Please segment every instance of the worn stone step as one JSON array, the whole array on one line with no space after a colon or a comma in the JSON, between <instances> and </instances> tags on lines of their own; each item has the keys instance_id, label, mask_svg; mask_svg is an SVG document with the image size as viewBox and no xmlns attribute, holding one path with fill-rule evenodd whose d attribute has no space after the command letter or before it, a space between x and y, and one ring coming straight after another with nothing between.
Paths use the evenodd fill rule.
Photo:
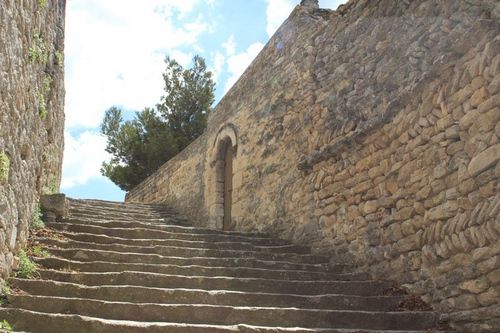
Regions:
<instances>
[{"instance_id":1,"label":"worn stone step","mask_svg":"<svg viewBox=\"0 0 500 333\"><path fill-rule=\"evenodd\" d=\"M177 220L186 222L186 220L179 217L179 216L172 214L167 214L136 212L109 212L93 210L88 210L82 211L71 209L68 214L70 218L83 219L97 219L116 220L114 219L123 220L142 220L147 221L166 220Z\"/></svg>"},{"instance_id":2,"label":"worn stone step","mask_svg":"<svg viewBox=\"0 0 500 333\"><path fill-rule=\"evenodd\" d=\"M192 257L215 257L219 258L230 257L250 257L262 260L275 261L286 261L300 263L319 264L328 262L327 258L318 256L287 253L279 253L251 251L216 249L194 248L166 246L143 247L137 246L130 246L118 244L103 244L83 242L58 240L57 239L37 238L36 242L45 246L66 249L75 249L75 248L96 250L148 254L157 254L165 256Z\"/></svg>"},{"instance_id":3,"label":"worn stone step","mask_svg":"<svg viewBox=\"0 0 500 333\"><path fill-rule=\"evenodd\" d=\"M50 269L86 272L112 272L133 271L180 275L205 276L222 276L252 278L278 279L289 280L340 280L344 281L355 280L369 280L369 275L365 273L335 273L335 266L328 273L317 271L287 270L253 268L239 267L212 267L191 265L187 266L132 263L119 263L99 261L82 262L54 257L46 258L35 258L35 261L44 267ZM345 269L341 266L337 271L341 272Z\"/></svg>"},{"instance_id":4,"label":"worn stone step","mask_svg":"<svg viewBox=\"0 0 500 333\"><path fill-rule=\"evenodd\" d=\"M129 207L127 204L122 207L106 207L102 206L82 205L70 205L68 212L83 212L81 213L91 212L106 213L108 212L114 214L128 214L126 213L149 215L153 214L158 215L164 214L173 215L178 215L170 209L159 210L149 207Z\"/></svg>"},{"instance_id":5,"label":"worn stone step","mask_svg":"<svg viewBox=\"0 0 500 333\"><path fill-rule=\"evenodd\" d=\"M159 217L166 216L184 218L172 210L163 209L163 210L149 208L132 208L128 207L118 208L98 207L88 206L73 206L68 209L69 214L92 214L101 215L109 213L110 214L124 215L131 214L129 215L148 216L157 216Z\"/></svg>"},{"instance_id":6,"label":"worn stone step","mask_svg":"<svg viewBox=\"0 0 500 333\"><path fill-rule=\"evenodd\" d=\"M174 225L180 225L176 223L188 224L187 220L175 216L163 215L154 216L148 215L144 215L140 217L136 217L127 215L114 216L110 215L98 214L93 213L85 214L70 214L62 221L69 220L78 220L85 224L99 222L107 222L111 221L124 222L141 221L145 223L151 224Z\"/></svg>"},{"instance_id":7,"label":"worn stone step","mask_svg":"<svg viewBox=\"0 0 500 333\"><path fill-rule=\"evenodd\" d=\"M311 264L297 263L289 261L273 261L256 259L252 257L188 257L166 256L155 254L146 254L100 250L80 249L63 249L51 248L50 253L55 256L67 259L81 261L102 261L122 263L133 263L156 264L172 265L189 266L189 265L225 267L242 267L271 269L290 270L326 271L330 267L322 264Z\"/></svg>"},{"instance_id":8,"label":"worn stone step","mask_svg":"<svg viewBox=\"0 0 500 333\"><path fill-rule=\"evenodd\" d=\"M117 220L100 220L95 217L87 220L75 219L67 219L62 222L77 224L89 224L91 223L98 226L109 228L137 228L161 230L179 233L196 234L202 235L209 234L233 235L247 237L270 238L270 236L262 233L248 232L226 231L203 228L187 226L171 225L165 223L159 222L158 223L144 222L140 220L131 220L127 221L123 220L115 221Z\"/></svg>"},{"instance_id":9,"label":"worn stone step","mask_svg":"<svg viewBox=\"0 0 500 333\"><path fill-rule=\"evenodd\" d=\"M206 234L206 235L179 233L175 232L158 230L143 228L109 228L95 225L91 225L68 223L48 223L47 226L56 230L104 235L115 237L134 239L156 239L160 238L165 239L173 239L199 241L211 242L212 241L243 241L250 242L257 245L283 245L290 243L284 240L265 237L260 237L244 236L220 234Z\"/></svg>"},{"instance_id":10,"label":"worn stone step","mask_svg":"<svg viewBox=\"0 0 500 333\"><path fill-rule=\"evenodd\" d=\"M169 246L195 248L219 249L236 250L247 250L267 252L278 253L310 254L310 249L300 246L291 244L277 245L260 245L245 241L217 241L211 242L169 239L130 239L118 237L113 237L105 235L60 231L59 233L64 237L71 240L94 243L105 244L118 244L143 247L158 246Z\"/></svg>"},{"instance_id":11,"label":"worn stone step","mask_svg":"<svg viewBox=\"0 0 500 333\"><path fill-rule=\"evenodd\" d=\"M367 330L351 329L318 329L271 327L259 327L247 325L205 325L172 323L150 322L141 322L108 320L77 315L57 314L44 313L19 309L12 309L0 308L0 317L6 319L13 324L18 329L40 333L98 333L142 333L146 332L151 333L233 333L237 332L242 333L311 333L315 332L330 333L425 333L422 331L379 331L371 329ZM427 333L433 333L430 331L424 331Z\"/></svg>"},{"instance_id":12,"label":"worn stone step","mask_svg":"<svg viewBox=\"0 0 500 333\"><path fill-rule=\"evenodd\" d=\"M189 226L188 221L180 218L169 216L144 216L140 217L130 216L97 215L91 214L92 215L75 214L77 215L67 214L69 215L60 222L83 224L97 224L105 222L113 222L130 223L139 221L146 224L150 225L177 226Z\"/></svg>"},{"instance_id":13,"label":"worn stone step","mask_svg":"<svg viewBox=\"0 0 500 333\"><path fill-rule=\"evenodd\" d=\"M166 322L221 325L232 325L245 324L257 326L297 327L314 328L336 328L393 329L428 329L436 325L438 321L436 314L429 312L390 312L350 311L269 307L228 306L218 305L190 304L163 304L111 302L78 298L71 298L25 295L9 295L9 306L47 313L70 313L107 319L141 321L148 322Z\"/></svg>"},{"instance_id":14,"label":"worn stone step","mask_svg":"<svg viewBox=\"0 0 500 333\"><path fill-rule=\"evenodd\" d=\"M153 288L137 286L112 286L108 285L102 286L88 286L79 284L44 280L9 279L11 285L33 295L82 298L119 302L170 304L207 304L218 305L276 307L290 307L316 309L374 311L394 311L404 298L403 296L364 296L327 294L310 296L306 295L253 292L246 292L219 290Z\"/></svg>"},{"instance_id":15,"label":"worn stone step","mask_svg":"<svg viewBox=\"0 0 500 333\"><path fill-rule=\"evenodd\" d=\"M173 275L153 273L135 272L126 271L122 272L93 273L85 272L66 272L51 270L39 270L41 279L82 284L91 286L110 285L128 285L161 288L179 288L213 290L226 290L256 292L271 293L309 295L336 294L366 296L376 296L383 295L384 291L393 286L391 282L369 280L365 281L316 281L282 280L255 278L215 277Z\"/></svg>"},{"instance_id":16,"label":"worn stone step","mask_svg":"<svg viewBox=\"0 0 500 333\"><path fill-rule=\"evenodd\" d=\"M102 208L123 210L124 209L142 209L165 210L174 211L170 206L164 204L144 203L128 203L121 202L100 200L90 199L77 199L67 198L69 203L70 207L89 207L93 208L98 207Z\"/></svg>"}]
</instances>

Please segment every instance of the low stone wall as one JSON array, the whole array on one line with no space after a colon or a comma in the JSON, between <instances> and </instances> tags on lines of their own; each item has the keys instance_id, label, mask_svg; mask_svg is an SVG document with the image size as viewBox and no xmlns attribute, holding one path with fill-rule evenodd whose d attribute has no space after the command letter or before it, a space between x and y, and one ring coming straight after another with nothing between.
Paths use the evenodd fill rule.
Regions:
<instances>
[{"instance_id":1,"label":"low stone wall","mask_svg":"<svg viewBox=\"0 0 500 333\"><path fill-rule=\"evenodd\" d=\"M422 296L466 332L497 331L500 327L499 301L500 177L500 99L500 5L495 1L359 1L351 1L336 12L298 7L273 37L235 86L225 96L209 119L207 132L176 159L168 162L152 177L128 194L128 201L169 202L200 225L221 228L223 209L221 167L223 142L230 142L234 151L232 217L234 229L265 231L296 242L313 246L318 252L331 254L332 262L353 263L377 277L391 278L403 282L408 289Z\"/></svg>"},{"instance_id":2,"label":"low stone wall","mask_svg":"<svg viewBox=\"0 0 500 333\"><path fill-rule=\"evenodd\" d=\"M166 204L180 212L196 224L203 226L207 226L208 216L205 206L204 193L204 175L206 144L206 132L170 161L130 192L127 196L126 201L153 203L161 202Z\"/></svg>"},{"instance_id":3,"label":"low stone wall","mask_svg":"<svg viewBox=\"0 0 500 333\"><path fill-rule=\"evenodd\" d=\"M58 190L60 182L62 162L64 117L63 109L64 97L64 72L63 65L65 0L29 0L21 1L7 0L0 2L0 199L0 284L9 274L12 268L16 252L26 244L30 224L41 193L54 192Z\"/></svg>"}]
</instances>

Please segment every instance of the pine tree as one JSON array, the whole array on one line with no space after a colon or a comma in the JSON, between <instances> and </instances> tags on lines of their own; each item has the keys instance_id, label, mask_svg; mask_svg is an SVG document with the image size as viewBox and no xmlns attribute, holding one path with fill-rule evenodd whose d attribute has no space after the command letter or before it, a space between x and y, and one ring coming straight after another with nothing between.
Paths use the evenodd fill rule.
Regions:
<instances>
[{"instance_id":1,"label":"pine tree","mask_svg":"<svg viewBox=\"0 0 500 333\"><path fill-rule=\"evenodd\" d=\"M161 165L177 154L199 136L206 129L206 119L214 99L214 84L211 72L207 70L204 59L195 55L192 68L185 69L174 60L167 57L165 61L167 66L163 75L165 86L165 94L155 108L146 108L140 112L136 112L134 120L123 121L122 112L118 107L112 107L106 111L101 127L101 131L107 138L107 144L106 151L112 155L111 161L102 163L101 173L112 181L122 189L128 191L134 187L157 170Z\"/></svg>"}]
</instances>

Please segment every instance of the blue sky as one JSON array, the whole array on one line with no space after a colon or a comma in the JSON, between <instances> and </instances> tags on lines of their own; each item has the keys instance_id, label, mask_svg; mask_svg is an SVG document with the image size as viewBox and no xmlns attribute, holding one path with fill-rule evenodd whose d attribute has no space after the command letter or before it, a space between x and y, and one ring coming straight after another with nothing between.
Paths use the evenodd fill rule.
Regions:
<instances>
[{"instance_id":1,"label":"blue sky","mask_svg":"<svg viewBox=\"0 0 500 333\"><path fill-rule=\"evenodd\" d=\"M114 105L120 106L128 112L128 117L147 106L153 106L159 101L163 91L162 75L165 55L169 55L187 67L195 53L205 58L216 82L216 103L228 91L300 0L83 0L67 0L65 67L66 73L66 117L65 150L61 191L74 198L93 198L122 201L125 193L100 174L100 165L110 157L105 151L106 139L99 134L98 128L106 109ZM320 0L320 7L335 9L346 0Z\"/></svg>"}]
</instances>

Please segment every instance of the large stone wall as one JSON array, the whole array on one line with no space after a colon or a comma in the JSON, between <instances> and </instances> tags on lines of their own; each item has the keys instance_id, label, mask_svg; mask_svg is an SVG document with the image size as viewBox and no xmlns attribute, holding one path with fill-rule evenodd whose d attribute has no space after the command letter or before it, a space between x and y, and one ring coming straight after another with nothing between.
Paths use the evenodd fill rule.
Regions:
<instances>
[{"instance_id":1,"label":"large stone wall","mask_svg":"<svg viewBox=\"0 0 500 333\"><path fill-rule=\"evenodd\" d=\"M63 104L64 100L63 67L64 35L65 0L1 0L0 5L0 168L4 171L0 177L0 280L6 279L12 268L16 252L26 244L29 229L40 194L57 191L60 183L63 148L63 133L64 121Z\"/></svg>"},{"instance_id":2,"label":"large stone wall","mask_svg":"<svg viewBox=\"0 0 500 333\"><path fill-rule=\"evenodd\" d=\"M378 1L356 0L334 12L298 6L237 83L221 101L209 119L207 132L176 158L168 162L153 176L128 194L128 201L167 202L188 216L198 225L221 228L223 211L221 164L223 143L229 140L234 150L232 216L234 229L266 231L305 245L312 245L318 252L331 254L332 262L353 263L377 277L389 277L405 284L407 288L423 297L465 331L498 331L500 327L500 124L500 4L496 1L429 0L407 1Z\"/></svg>"}]
</instances>

